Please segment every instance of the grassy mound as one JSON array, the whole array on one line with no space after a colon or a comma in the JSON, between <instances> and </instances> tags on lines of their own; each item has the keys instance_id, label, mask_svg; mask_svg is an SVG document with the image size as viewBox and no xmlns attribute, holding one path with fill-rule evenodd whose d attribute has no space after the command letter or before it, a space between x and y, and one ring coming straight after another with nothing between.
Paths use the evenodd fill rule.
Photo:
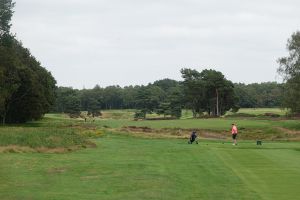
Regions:
<instances>
[{"instance_id":1,"label":"grassy mound","mask_svg":"<svg viewBox=\"0 0 300 200\"><path fill-rule=\"evenodd\" d=\"M54 118L52 122L48 117L43 120L35 123L31 123L25 124L21 126L10 126L0 127L0 152L64 152L71 151L82 148L90 147L94 147L96 145L89 140L92 138L102 136L104 132L98 129L93 125L87 124L82 124L73 120L68 122L64 121L58 122Z\"/></svg>"}]
</instances>

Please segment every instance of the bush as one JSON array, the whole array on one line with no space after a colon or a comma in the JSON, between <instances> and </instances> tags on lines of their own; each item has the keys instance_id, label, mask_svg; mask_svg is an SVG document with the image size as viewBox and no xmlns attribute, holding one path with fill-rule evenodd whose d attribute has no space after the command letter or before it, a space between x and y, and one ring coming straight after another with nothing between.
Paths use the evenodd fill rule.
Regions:
<instances>
[{"instance_id":1,"label":"bush","mask_svg":"<svg viewBox=\"0 0 300 200\"><path fill-rule=\"evenodd\" d=\"M278 118L276 117L280 117L280 115L279 114L271 113L265 113L264 116Z\"/></svg>"},{"instance_id":2,"label":"bush","mask_svg":"<svg viewBox=\"0 0 300 200\"><path fill-rule=\"evenodd\" d=\"M135 111L134 119L144 119L145 117L145 113L141 111L137 111L136 113Z\"/></svg>"}]
</instances>

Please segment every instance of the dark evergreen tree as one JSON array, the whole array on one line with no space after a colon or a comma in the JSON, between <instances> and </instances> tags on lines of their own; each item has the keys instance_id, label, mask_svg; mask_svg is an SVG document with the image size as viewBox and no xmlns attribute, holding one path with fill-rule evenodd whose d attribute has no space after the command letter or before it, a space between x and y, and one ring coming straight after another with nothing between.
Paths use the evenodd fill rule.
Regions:
<instances>
[{"instance_id":1,"label":"dark evergreen tree","mask_svg":"<svg viewBox=\"0 0 300 200\"><path fill-rule=\"evenodd\" d=\"M10 22L13 11L12 10L14 3L8 0L2 0L0 3L0 77L0 120L4 123L18 123L25 122L29 120L35 120L41 118L45 113L49 111L55 100L55 87L56 81L48 71L44 68L41 65L31 54L29 50L23 47L21 43L15 39L13 35L10 34L9 30L11 25Z\"/></svg>"},{"instance_id":2,"label":"dark evergreen tree","mask_svg":"<svg viewBox=\"0 0 300 200\"><path fill-rule=\"evenodd\" d=\"M184 79L183 86L184 84L184 89L186 105L193 110L194 116L195 118L197 114L201 114L206 111L209 115L218 116L225 114L225 112L236 106L237 99L234 93L234 87L232 82L227 80L222 73L214 70L203 70L200 74L198 71L190 69L182 69L181 72Z\"/></svg>"}]
</instances>

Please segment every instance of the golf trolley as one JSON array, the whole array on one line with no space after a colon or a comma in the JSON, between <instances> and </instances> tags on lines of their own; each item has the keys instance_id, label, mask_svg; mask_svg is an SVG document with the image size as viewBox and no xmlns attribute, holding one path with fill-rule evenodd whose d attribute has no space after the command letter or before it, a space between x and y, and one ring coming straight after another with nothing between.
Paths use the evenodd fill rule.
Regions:
<instances>
[{"instance_id":1,"label":"golf trolley","mask_svg":"<svg viewBox=\"0 0 300 200\"><path fill-rule=\"evenodd\" d=\"M198 144L198 140L193 141L189 140L188 143L188 144L192 144L194 141L197 145Z\"/></svg>"}]
</instances>

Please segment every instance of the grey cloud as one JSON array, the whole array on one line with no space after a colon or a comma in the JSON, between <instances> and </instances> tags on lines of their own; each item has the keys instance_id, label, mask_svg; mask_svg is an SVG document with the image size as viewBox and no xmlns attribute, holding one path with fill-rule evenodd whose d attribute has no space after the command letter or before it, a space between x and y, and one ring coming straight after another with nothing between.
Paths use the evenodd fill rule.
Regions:
<instances>
[{"instance_id":1,"label":"grey cloud","mask_svg":"<svg viewBox=\"0 0 300 200\"><path fill-rule=\"evenodd\" d=\"M183 67L189 67L201 70L205 68L213 68L221 71L230 79L235 82L257 82L278 80L276 72L277 65L276 58L286 55L285 46L286 41L291 34L299 28L300 14L298 10L300 2L293 0L255 0L249 1L227 0L223 1L215 0L119 0L26 0L18 1L13 22L13 30L23 42L41 62L46 68L52 72L58 81L58 85L73 86L77 88L92 87L96 84L104 86L115 84L125 85L136 84L146 84L158 79L167 77L180 80L180 74L179 70Z\"/></svg>"}]
</instances>

